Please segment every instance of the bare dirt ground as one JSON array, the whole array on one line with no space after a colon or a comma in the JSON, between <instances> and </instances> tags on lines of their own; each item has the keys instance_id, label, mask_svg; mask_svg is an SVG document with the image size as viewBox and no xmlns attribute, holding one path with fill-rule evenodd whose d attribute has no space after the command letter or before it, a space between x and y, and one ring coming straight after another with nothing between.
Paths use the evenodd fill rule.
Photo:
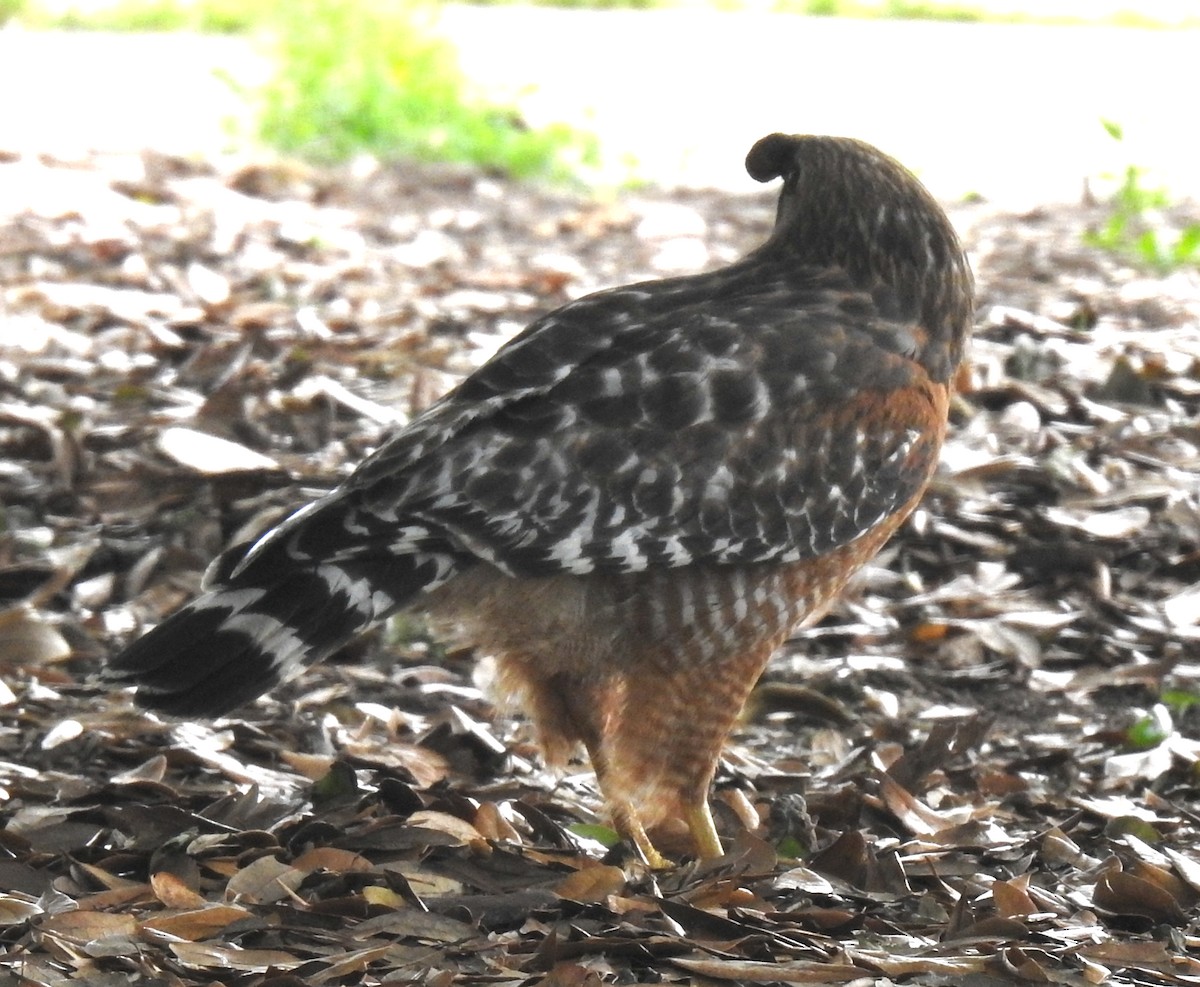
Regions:
<instances>
[{"instance_id":1,"label":"bare dirt ground","mask_svg":"<svg viewBox=\"0 0 1200 987\"><path fill-rule=\"evenodd\" d=\"M776 658L721 766L715 799L728 857L651 875L610 840L591 774L546 775L525 726L489 706L464 655L447 655L415 625L394 625L233 718L214 724L159 721L92 681L106 655L194 592L205 564L227 540L329 487L399 418L421 408L536 314L593 288L725 263L759 241L770 226L774 197L642 191L600 203L457 171L395 166L357 175L276 165L229 167L157 154L58 161L14 153L0 159L0 187L29 192L0 211L0 973L9 983L302 984L890 983L1200 984L1200 728L1195 643L1200 629L1200 276L1143 274L1080 244L1095 207L1000 213L985 204L954 208L980 280L979 327L941 472L923 506L833 614Z\"/></svg>"}]
</instances>

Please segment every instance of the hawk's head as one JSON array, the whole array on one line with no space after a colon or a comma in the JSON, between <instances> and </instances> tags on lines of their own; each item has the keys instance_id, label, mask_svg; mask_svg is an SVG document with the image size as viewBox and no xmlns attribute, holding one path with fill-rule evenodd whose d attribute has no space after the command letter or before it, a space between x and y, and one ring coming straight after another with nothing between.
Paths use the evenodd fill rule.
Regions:
<instances>
[{"instance_id":1,"label":"hawk's head","mask_svg":"<svg viewBox=\"0 0 1200 987\"><path fill-rule=\"evenodd\" d=\"M807 266L844 268L855 286L872 293L881 311L898 320L918 322L930 335L930 347L924 358L931 370L950 372L958 362L973 313L973 276L955 232L940 205L909 170L869 144L852 138L774 133L753 145L745 161L750 176L761 182L783 177L775 230L762 252Z\"/></svg>"}]
</instances>

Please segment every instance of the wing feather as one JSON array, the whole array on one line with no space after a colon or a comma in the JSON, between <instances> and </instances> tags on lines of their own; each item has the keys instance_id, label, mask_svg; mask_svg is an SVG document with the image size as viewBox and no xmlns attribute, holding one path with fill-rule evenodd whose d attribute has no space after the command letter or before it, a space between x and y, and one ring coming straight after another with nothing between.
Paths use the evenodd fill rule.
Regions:
<instances>
[{"instance_id":1,"label":"wing feather","mask_svg":"<svg viewBox=\"0 0 1200 987\"><path fill-rule=\"evenodd\" d=\"M913 357L915 328L879 314L868 292L853 289L836 270L813 271L798 289L795 269L776 272L760 263L730 267L714 293L713 277L676 279L591 295L535 323L462 385L380 448L340 489L271 535L243 564L286 541L289 553L335 560L409 549L473 556L520 575L641 570L703 561L729 565L816 557L863 534L909 501L926 482L937 457L937 441L919 415L866 417L855 412L864 394L886 409L892 396L928 382ZM337 532L327 523L332 511L343 514Z\"/></svg>"}]
</instances>

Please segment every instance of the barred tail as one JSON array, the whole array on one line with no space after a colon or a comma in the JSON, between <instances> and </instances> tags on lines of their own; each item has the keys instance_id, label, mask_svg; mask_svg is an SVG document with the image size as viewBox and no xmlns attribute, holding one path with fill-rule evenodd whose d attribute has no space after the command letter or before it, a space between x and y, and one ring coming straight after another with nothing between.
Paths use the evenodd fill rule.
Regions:
<instances>
[{"instance_id":1,"label":"barred tail","mask_svg":"<svg viewBox=\"0 0 1200 987\"><path fill-rule=\"evenodd\" d=\"M225 713L258 696L313 662L322 660L373 623L404 607L420 594L441 584L452 575L459 563L452 555L420 551L383 558L316 562L268 578L259 565L204 594L165 620L112 659L104 674L111 682L136 686L139 704L179 716L213 716Z\"/></svg>"}]
</instances>

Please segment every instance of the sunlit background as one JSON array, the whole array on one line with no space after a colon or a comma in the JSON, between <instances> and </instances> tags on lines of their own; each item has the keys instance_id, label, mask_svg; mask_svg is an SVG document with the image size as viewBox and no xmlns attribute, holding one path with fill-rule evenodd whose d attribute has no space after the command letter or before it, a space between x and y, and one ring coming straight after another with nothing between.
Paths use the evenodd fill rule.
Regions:
<instances>
[{"instance_id":1,"label":"sunlit background","mask_svg":"<svg viewBox=\"0 0 1200 987\"><path fill-rule=\"evenodd\" d=\"M1200 2L1190 0L1126 3L1116 0L980 0L963 4L797 3L795 11L850 11L859 17L817 16L768 10L773 4L665 4L646 9L585 9L507 4L442 6L436 29L454 46L463 73L482 94L514 105L534 128L556 120L597 137L600 181L616 185L633 177L662 184L748 189L741 158L754 139L774 130L842 133L867 139L907 162L944 199L976 194L1005 205L1077 200L1089 179L1094 190L1133 162L1177 196L1200 195L1200 129L1195 124L1196 53L1200 50ZM88 27L87 14L128 4L7 0L23 10L0 33L0 143L5 149L65 152L142 148L205 153L246 147L250 110L242 94L268 72L260 31L226 34L65 31L59 27L66 11ZM1119 123L1124 138L1115 141L1100 121ZM867 16L888 10L908 14L905 18Z\"/></svg>"}]
</instances>

